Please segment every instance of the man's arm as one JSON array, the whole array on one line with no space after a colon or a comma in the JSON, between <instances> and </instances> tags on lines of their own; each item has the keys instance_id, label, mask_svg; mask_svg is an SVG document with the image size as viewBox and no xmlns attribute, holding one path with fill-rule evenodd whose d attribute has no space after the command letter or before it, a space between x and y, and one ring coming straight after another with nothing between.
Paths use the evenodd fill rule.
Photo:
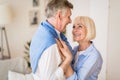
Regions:
<instances>
[{"instance_id":1,"label":"man's arm","mask_svg":"<svg viewBox=\"0 0 120 80\"><path fill-rule=\"evenodd\" d=\"M59 66L61 62L62 61L58 51L57 46L56 44L53 45L49 47L49 48L45 50L40 59L38 65L38 67L35 74L36 75L42 80L66 80L64 75L64 71L63 71L62 67Z\"/></svg>"}]
</instances>

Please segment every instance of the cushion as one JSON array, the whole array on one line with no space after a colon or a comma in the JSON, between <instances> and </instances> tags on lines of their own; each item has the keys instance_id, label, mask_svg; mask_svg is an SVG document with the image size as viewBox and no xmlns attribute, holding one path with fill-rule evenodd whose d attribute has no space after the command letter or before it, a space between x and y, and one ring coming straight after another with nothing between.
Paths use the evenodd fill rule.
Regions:
<instances>
[{"instance_id":1,"label":"cushion","mask_svg":"<svg viewBox=\"0 0 120 80\"><path fill-rule=\"evenodd\" d=\"M7 76L8 78L8 71L11 70L16 72L25 73L26 73L28 66L27 61L22 57L17 57L17 58L2 60L0 60L0 80L8 80Z\"/></svg>"},{"instance_id":2,"label":"cushion","mask_svg":"<svg viewBox=\"0 0 120 80\"><path fill-rule=\"evenodd\" d=\"M26 74L24 74L12 71L9 71L8 74L8 80L33 80L33 78L32 73Z\"/></svg>"}]
</instances>

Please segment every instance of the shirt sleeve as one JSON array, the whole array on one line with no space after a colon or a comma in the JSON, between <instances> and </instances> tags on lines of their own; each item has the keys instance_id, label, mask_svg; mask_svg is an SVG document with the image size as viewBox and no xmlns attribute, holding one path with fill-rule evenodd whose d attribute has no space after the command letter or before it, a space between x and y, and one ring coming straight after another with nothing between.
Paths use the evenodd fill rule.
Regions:
<instances>
[{"instance_id":1,"label":"shirt sleeve","mask_svg":"<svg viewBox=\"0 0 120 80\"><path fill-rule=\"evenodd\" d=\"M61 62L61 58L58 51L57 46L56 44L53 45L49 47L49 48L45 50L41 57L39 61L37 70L36 71L35 76L39 77L39 79L44 80L66 80L64 74L63 69L59 67L59 65Z\"/></svg>"},{"instance_id":2,"label":"shirt sleeve","mask_svg":"<svg viewBox=\"0 0 120 80\"><path fill-rule=\"evenodd\" d=\"M76 78L72 80L98 80L97 79L97 77L101 69L101 68L98 67L102 64L99 65L99 60L97 55L91 55L93 56L88 56L90 57L86 60L84 61L83 59L84 63L85 64L81 65L81 66L82 67L78 69L76 75L77 73L77 79ZM80 66L80 65L77 65L79 66ZM88 65L89 65L89 66L88 67Z\"/></svg>"},{"instance_id":3,"label":"shirt sleeve","mask_svg":"<svg viewBox=\"0 0 120 80\"><path fill-rule=\"evenodd\" d=\"M83 65L82 63L83 62L77 61L81 63L80 64L76 65L78 66L76 67L81 66L78 70L77 68L77 72L73 72L75 73L66 80L97 80L99 72L100 72L102 63L101 59L99 55L91 55L93 56L88 56L90 57L86 59L88 60L84 60L83 59L84 63ZM81 60L83 57L84 56L81 56Z\"/></svg>"}]
</instances>

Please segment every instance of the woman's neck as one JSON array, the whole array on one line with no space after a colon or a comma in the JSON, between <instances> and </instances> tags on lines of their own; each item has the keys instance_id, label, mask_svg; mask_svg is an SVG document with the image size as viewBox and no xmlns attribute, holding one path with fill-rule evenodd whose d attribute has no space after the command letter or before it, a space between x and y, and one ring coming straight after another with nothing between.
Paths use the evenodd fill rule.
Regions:
<instances>
[{"instance_id":1,"label":"woman's neck","mask_svg":"<svg viewBox=\"0 0 120 80\"><path fill-rule=\"evenodd\" d=\"M80 46L78 50L80 51L84 51L85 50L90 46L91 42L89 41L82 41L84 42L80 42L79 45Z\"/></svg>"}]
</instances>

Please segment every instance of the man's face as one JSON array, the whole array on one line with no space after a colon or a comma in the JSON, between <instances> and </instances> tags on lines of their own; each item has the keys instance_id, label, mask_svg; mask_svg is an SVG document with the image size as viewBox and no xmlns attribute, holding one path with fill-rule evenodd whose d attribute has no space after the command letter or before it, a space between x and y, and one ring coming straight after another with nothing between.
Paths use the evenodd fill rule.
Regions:
<instances>
[{"instance_id":1,"label":"man's face","mask_svg":"<svg viewBox=\"0 0 120 80\"><path fill-rule=\"evenodd\" d=\"M64 14L60 17L60 27L59 28L60 32L64 32L66 30L66 26L70 23L72 22L70 17L71 15L71 9L68 8L65 12L66 13L62 13Z\"/></svg>"}]
</instances>

